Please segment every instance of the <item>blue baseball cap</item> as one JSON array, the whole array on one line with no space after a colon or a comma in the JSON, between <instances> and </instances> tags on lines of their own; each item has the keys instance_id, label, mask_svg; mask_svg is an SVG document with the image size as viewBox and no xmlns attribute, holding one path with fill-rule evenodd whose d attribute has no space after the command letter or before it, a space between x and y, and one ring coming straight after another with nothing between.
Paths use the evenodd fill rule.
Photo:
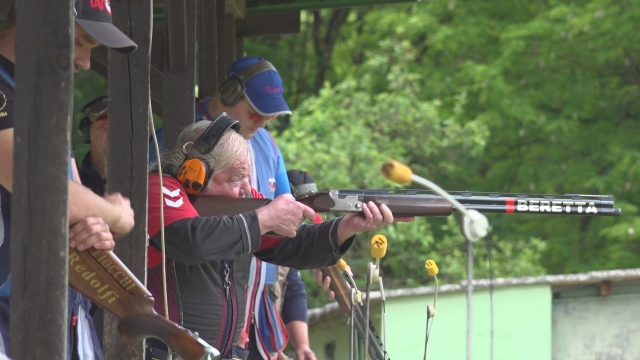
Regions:
<instances>
[{"instance_id":1,"label":"blue baseball cap","mask_svg":"<svg viewBox=\"0 0 640 360\"><path fill-rule=\"evenodd\" d=\"M292 113L285 101L283 97L284 90L281 78L276 70L267 70L254 76L244 83L246 99L250 104L260 115L267 116L273 116ZM256 57L245 57L233 63L226 73L228 77L234 74L239 74L249 67L261 61L266 61L265 59Z\"/></svg>"}]
</instances>

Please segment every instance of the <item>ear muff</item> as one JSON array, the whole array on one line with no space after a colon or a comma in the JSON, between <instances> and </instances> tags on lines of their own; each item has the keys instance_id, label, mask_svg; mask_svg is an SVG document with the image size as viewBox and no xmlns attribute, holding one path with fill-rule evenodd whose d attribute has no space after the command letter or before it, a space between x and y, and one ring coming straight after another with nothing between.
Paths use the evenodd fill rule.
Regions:
<instances>
[{"instance_id":1,"label":"ear muff","mask_svg":"<svg viewBox=\"0 0 640 360\"><path fill-rule=\"evenodd\" d=\"M208 164L200 159L194 158L189 158L182 163L177 175L177 180L181 183L188 194L194 195L202 191L209 179L210 171Z\"/></svg>"},{"instance_id":2,"label":"ear muff","mask_svg":"<svg viewBox=\"0 0 640 360\"><path fill-rule=\"evenodd\" d=\"M225 106L231 107L238 103L245 91L245 86L242 80L235 74L231 74L221 85L219 89L219 94L221 103Z\"/></svg>"},{"instance_id":3,"label":"ear muff","mask_svg":"<svg viewBox=\"0 0 640 360\"><path fill-rule=\"evenodd\" d=\"M200 159L188 156L181 165L178 171L176 178L183 186L187 193L193 195L197 194L204 189L207 185L212 175L213 171L206 162ZM210 153L215 147L224 133L230 128L239 133L239 122L223 112L214 119L197 141L193 144L192 149L202 154Z\"/></svg>"},{"instance_id":4,"label":"ear muff","mask_svg":"<svg viewBox=\"0 0 640 360\"><path fill-rule=\"evenodd\" d=\"M250 66L238 74L231 73L223 83L219 86L219 95L221 103L225 106L230 107L238 103L238 102L244 94L246 90L245 84L252 78L260 73L272 70L277 71L271 63L265 60L262 60Z\"/></svg>"},{"instance_id":5,"label":"ear muff","mask_svg":"<svg viewBox=\"0 0 640 360\"><path fill-rule=\"evenodd\" d=\"M79 127L78 126L79 131L82 136L83 142L85 144L89 144L91 143L90 134L90 128L92 123L89 117L85 116L80 120Z\"/></svg>"}]
</instances>

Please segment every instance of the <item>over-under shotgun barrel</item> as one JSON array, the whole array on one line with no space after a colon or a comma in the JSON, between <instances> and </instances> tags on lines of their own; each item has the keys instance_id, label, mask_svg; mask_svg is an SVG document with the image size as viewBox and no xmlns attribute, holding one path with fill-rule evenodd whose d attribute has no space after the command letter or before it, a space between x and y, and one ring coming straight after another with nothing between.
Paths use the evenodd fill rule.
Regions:
<instances>
[{"instance_id":1,"label":"over-under shotgun barrel","mask_svg":"<svg viewBox=\"0 0 640 360\"><path fill-rule=\"evenodd\" d=\"M477 192L469 191L454 191L449 193L466 208L476 210L483 213L572 215L585 216L620 216L621 209L615 208L613 195L593 195L571 194L561 195ZM447 216L452 214L453 206L442 197L430 191L409 189L361 189L359 190L332 190L304 196L296 200L310 207L317 212L361 212L363 203L371 201L378 205L384 204L388 206L395 216ZM269 203L270 200L262 199L226 198L201 196L196 198L194 205L200 216L214 216L235 215L252 211Z\"/></svg>"}]
</instances>

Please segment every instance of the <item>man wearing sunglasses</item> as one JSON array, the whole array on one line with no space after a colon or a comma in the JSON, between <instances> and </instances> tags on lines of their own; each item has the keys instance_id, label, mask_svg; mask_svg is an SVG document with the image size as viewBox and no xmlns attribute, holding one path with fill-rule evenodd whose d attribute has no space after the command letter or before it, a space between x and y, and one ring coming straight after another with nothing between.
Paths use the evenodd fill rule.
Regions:
<instances>
[{"instance_id":1,"label":"man wearing sunglasses","mask_svg":"<svg viewBox=\"0 0 640 360\"><path fill-rule=\"evenodd\" d=\"M82 184L90 189L95 193L101 196L105 194L106 181L107 175L107 155L108 148L107 144L108 124L108 98L104 95L93 100L84 106L81 110L84 115L79 124L78 128L84 143L90 145L90 150L83 158L79 171Z\"/></svg>"}]
</instances>

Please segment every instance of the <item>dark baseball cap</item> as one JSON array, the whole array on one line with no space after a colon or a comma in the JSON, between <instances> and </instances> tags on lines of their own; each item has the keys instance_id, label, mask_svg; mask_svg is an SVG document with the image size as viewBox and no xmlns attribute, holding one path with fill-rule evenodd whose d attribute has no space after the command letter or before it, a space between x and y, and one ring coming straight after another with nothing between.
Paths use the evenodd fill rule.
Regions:
<instances>
[{"instance_id":1,"label":"dark baseball cap","mask_svg":"<svg viewBox=\"0 0 640 360\"><path fill-rule=\"evenodd\" d=\"M128 54L136 50L137 46L133 41L112 24L112 20L110 4L110 0L75 0L75 6L76 22L92 37L102 45L113 49L124 54Z\"/></svg>"}]
</instances>

